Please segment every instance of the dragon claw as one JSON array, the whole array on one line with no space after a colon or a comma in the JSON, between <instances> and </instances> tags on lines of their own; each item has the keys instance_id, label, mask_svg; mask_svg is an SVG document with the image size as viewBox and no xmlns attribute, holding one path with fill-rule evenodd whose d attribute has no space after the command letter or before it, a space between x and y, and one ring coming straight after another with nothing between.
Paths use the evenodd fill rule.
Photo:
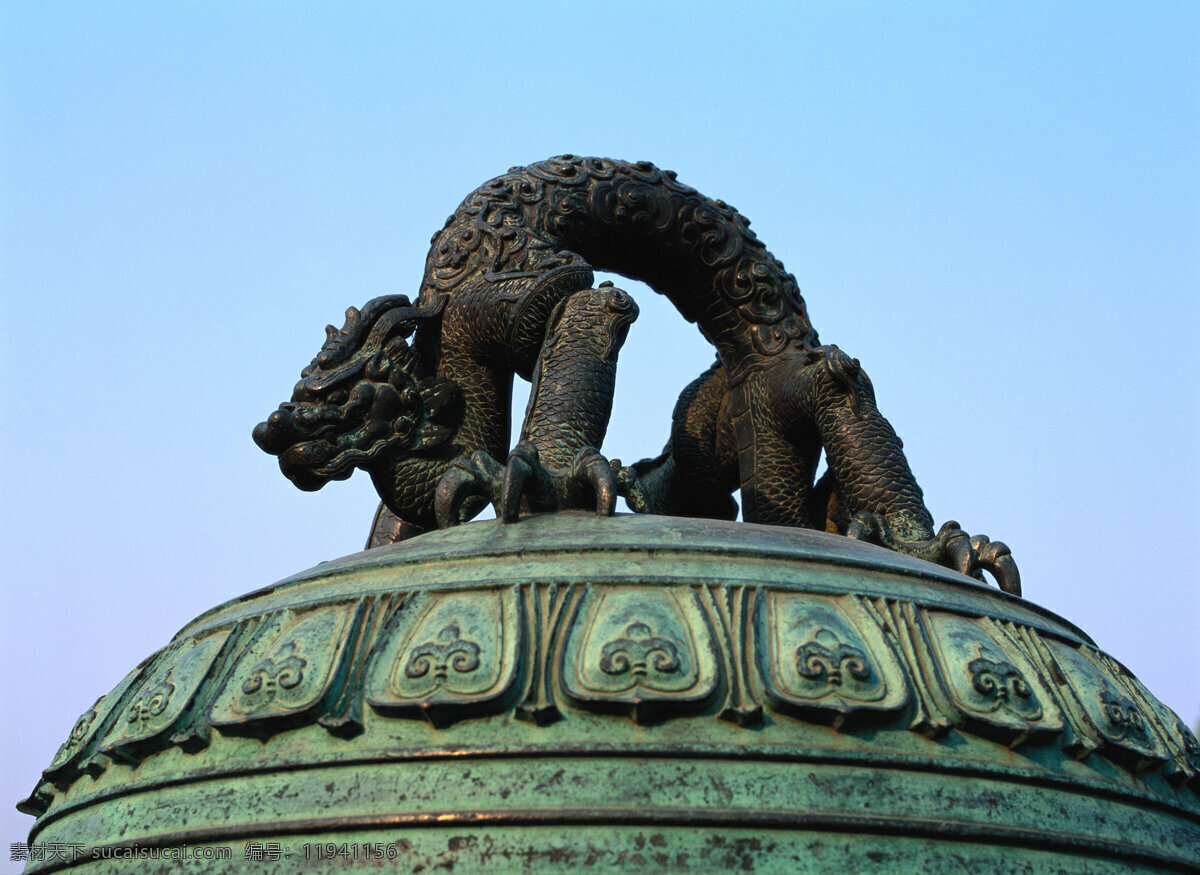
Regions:
<instances>
[{"instance_id":1,"label":"dragon claw","mask_svg":"<svg viewBox=\"0 0 1200 875\"><path fill-rule=\"evenodd\" d=\"M614 513L618 490L616 477L608 460L600 454L598 450L588 447L580 451L572 461L570 478L577 482L584 481L590 484L595 495L597 515L610 516Z\"/></svg>"},{"instance_id":2,"label":"dragon claw","mask_svg":"<svg viewBox=\"0 0 1200 875\"><path fill-rule=\"evenodd\" d=\"M565 471L549 468L540 461L537 446L523 441L513 449L503 466L485 452L477 451L452 463L437 485L434 504L438 528L450 527L469 520L487 503L492 503L502 523L516 523L523 509L533 512L549 512L593 506L599 516L612 516L619 495L642 495L631 469L611 463L595 448L587 447L577 452Z\"/></svg>"},{"instance_id":3,"label":"dragon claw","mask_svg":"<svg viewBox=\"0 0 1200 875\"><path fill-rule=\"evenodd\" d=\"M499 498L496 488L499 481L500 467L487 453L477 451L468 456L456 460L441 478L435 490L434 503L435 517L439 528L448 528L470 520L488 503L497 503Z\"/></svg>"},{"instance_id":4,"label":"dragon claw","mask_svg":"<svg viewBox=\"0 0 1200 875\"><path fill-rule=\"evenodd\" d=\"M630 510L636 513L651 513L649 500L642 483L635 470L634 466L625 466L620 459L613 459L610 463L616 482L618 495L624 497Z\"/></svg>"},{"instance_id":5,"label":"dragon claw","mask_svg":"<svg viewBox=\"0 0 1200 875\"><path fill-rule=\"evenodd\" d=\"M599 516L609 516L613 514L620 487L612 465L595 447L585 447L577 451L564 470L552 469L539 461L537 450L532 444L522 443L510 457L510 474L515 469L521 473L513 474L513 484L519 483L521 489L505 490L505 521L514 521L523 501L534 512L549 512L593 506Z\"/></svg>"},{"instance_id":6,"label":"dragon claw","mask_svg":"<svg viewBox=\"0 0 1200 875\"><path fill-rule=\"evenodd\" d=\"M853 517L846 531L848 537L869 542L918 558L930 561L982 581L984 570L991 574L1002 591L1017 596L1022 595L1019 571L1009 549L1003 542L992 541L983 535L971 536L961 529L957 521L949 521L941 526L937 534L926 538L914 537L909 519L890 520L880 514L861 512Z\"/></svg>"},{"instance_id":7,"label":"dragon claw","mask_svg":"<svg viewBox=\"0 0 1200 875\"><path fill-rule=\"evenodd\" d=\"M504 524L518 521L523 496L530 478L540 468L537 449L531 444L522 442L510 453L504 471L500 502L498 508L498 515Z\"/></svg>"},{"instance_id":8,"label":"dragon claw","mask_svg":"<svg viewBox=\"0 0 1200 875\"><path fill-rule=\"evenodd\" d=\"M578 451L563 471L549 467L540 460L536 446L529 442L522 442L511 453L506 467L499 515L504 522L515 522L523 506L535 513L584 508L592 504L599 516L611 516L615 510L616 497L621 493L617 476L608 460L593 447L586 447Z\"/></svg>"},{"instance_id":9,"label":"dragon claw","mask_svg":"<svg viewBox=\"0 0 1200 875\"><path fill-rule=\"evenodd\" d=\"M984 536L977 536L971 539L971 546L978 566L992 574L1001 590L1020 597L1022 591L1019 570L1008 546L1001 541L990 541Z\"/></svg>"},{"instance_id":10,"label":"dragon claw","mask_svg":"<svg viewBox=\"0 0 1200 875\"><path fill-rule=\"evenodd\" d=\"M935 561L962 574L982 579L979 573L974 568L974 553L972 541L966 532L962 530L957 521L947 521L939 530L936 541L940 549L940 558Z\"/></svg>"}]
</instances>

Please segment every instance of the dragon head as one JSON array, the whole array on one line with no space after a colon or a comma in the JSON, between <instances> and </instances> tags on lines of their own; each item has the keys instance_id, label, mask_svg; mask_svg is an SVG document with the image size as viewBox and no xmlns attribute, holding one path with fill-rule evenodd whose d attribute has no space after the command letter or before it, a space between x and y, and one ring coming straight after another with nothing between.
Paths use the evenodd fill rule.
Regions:
<instances>
[{"instance_id":1,"label":"dragon head","mask_svg":"<svg viewBox=\"0 0 1200 875\"><path fill-rule=\"evenodd\" d=\"M347 479L355 468L368 468L383 458L430 449L448 441L454 432L450 420L458 392L456 384L437 376L424 377L418 353L407 343L420 321L438 316L439 307L417 308L403 295L374 298L361 309L349 308L342 330L327 326L325 344L310 365L303 370L289 402L283 404L252 431L256 444L267 453L278 456L281 470L300 490L315 491L331 480Z\"/></svg>"}]
</instances>

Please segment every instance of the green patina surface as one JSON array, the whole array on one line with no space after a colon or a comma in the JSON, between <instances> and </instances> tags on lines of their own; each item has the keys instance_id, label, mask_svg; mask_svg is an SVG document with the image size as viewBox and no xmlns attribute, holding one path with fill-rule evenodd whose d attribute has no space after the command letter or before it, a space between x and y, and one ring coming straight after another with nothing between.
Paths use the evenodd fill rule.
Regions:
<instances>
[{"instance_id":1,"label":"green patina surface","mask_svg":"<svg viewBox=\"0 0 1200 875\"><path fill-rule=\"evenodd\" d=\"M789 871L1157 871L1200 866L1200 747L1178 718L1075 627L1045 610L932 565L819 532L659 517L555 514L511 524L477 523L329 562L198 617L83 715L23 809L37 816L30 843L82 843L80 859L34 862L28 871L124 869L134 846L157 853L230 847L230 859L142 859L142 871L258 871L260 851L291 853L290 868L390 867L560 871L567 868Z\"/></svg>"}]
</instances>

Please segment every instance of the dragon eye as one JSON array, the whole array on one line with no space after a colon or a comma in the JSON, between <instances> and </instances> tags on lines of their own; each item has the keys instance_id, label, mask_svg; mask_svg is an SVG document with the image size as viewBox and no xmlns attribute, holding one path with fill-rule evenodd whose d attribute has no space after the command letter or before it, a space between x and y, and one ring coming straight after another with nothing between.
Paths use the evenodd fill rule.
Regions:
<instances>
[{"instance_id":1,"label":"dragon eye","mask_svg":"<svg viewBox=\"0 0 1200 875\"><path fill-rule=\"evenodd\" d=\"M338 390L331 393L328 397L328 403L339 406L345 403L349 397L349 393L345 390Z\"/></svg>"}]
</instances>

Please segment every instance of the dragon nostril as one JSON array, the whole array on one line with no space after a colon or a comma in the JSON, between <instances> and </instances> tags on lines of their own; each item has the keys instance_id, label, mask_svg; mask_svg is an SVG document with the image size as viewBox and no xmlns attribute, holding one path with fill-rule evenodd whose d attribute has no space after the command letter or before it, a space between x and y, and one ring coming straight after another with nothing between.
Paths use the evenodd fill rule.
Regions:
<instances>
[{"instance_id":1,"label":"dragon nostril","mask_svg":"<svg viewBox=\"0 0 1200 875\"><path fill-rule=\"evenodd\" d=\"M293 416L290 411L283 409L278 409L269 415L266 421L260 423L254 428L252 436L256 444L267 453L278 455L295 441L296 435L296 429Z\"/></svg>"},{"instance_id":2,"label":"dragon nostril","mask_svg":"<svg viewBox=\"0 0 1200 875\"><path fill-rule=\"evenodd\" d=\"M269 444L269 432L267 422L261 422L253 429L252 436L254 441L259 447L265 451L270 452L268 448Z\"/></svg>"}]
</instances>

